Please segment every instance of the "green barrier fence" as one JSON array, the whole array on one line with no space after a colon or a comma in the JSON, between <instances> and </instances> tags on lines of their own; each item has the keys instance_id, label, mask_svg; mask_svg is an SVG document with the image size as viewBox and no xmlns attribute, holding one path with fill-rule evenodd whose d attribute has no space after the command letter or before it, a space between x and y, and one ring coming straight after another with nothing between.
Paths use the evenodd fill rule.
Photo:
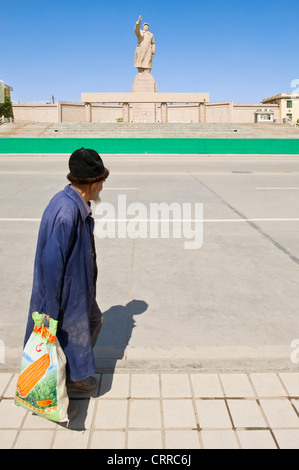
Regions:
<instances>
[{"instance_id":1,"label":"green barrier fence","mask_svg":"<svg viewBox=\"0 0 299 470\"><path fill-rule=\"evenodd\" d=\"M124 138L109 138L105 139L99 138L0 138L0 154L48 154L63 153L70 154L76 149L81 147L92 148L103 154L218 154L299 154L299 138L289 139L225 139L169 138L142 138L138 139Z\"/></svg>"}]
</instances>

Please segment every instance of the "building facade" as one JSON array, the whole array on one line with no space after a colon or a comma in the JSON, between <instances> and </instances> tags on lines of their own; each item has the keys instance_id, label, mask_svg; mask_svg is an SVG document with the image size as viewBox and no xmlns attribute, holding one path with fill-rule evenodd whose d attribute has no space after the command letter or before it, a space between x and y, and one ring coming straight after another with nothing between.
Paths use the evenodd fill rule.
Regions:
<instances>
[{"instance_id":1,"label":"building facade","mask_svg":"<svg viewBox=\"0 0 299 470\"><path fill-rule=\"evenodd\" d=\"M268 105L272 107L274 104L279 106L279 117L282 121L288 118L290 121L297 122L299 119L299 93L285 94L287 93L283 93L267 98L263 99L262 102L264 105Z\"/></svg>"},{"instance_id":2,"label":"building facade","mask_svg":"<svg viewBox=\"0 0 299 470\"><path fill-rule=\"evenodd\" d=\"M260 103L250 104L237 104L231 101L219 102L209 102L209 93L158 93L156 87L150 91L142 92L138 90L131 93L82 93L81 102L62 102L42 104L13 104L14 119L18 121L37 122L100 122L107 123L124 122L128 123L132 122L193 123L226 123L285 122L289 120L295 123L299 118L299 93L287 94L283 93L264 99ZM12 88L5 86L5 92L9 94Z\"/></svg>"},{"instance_id":3,"label":"building facade","mask_svg":"<svg viewBox=\"0 0 299 470\"><path fill-rule=\"evenodd\" d=\"M106 103L82 102L75 103L71 102L58 102L54 104L13 104L14 119L17 121L40 122L47 122L51 123L60 122L108 122L112 123L119 122L152 122L173 123L177 122L210 123L252 123L257 122L256 115L257 111L261 109L261 103L253 104L236 104L231 101L227 102L176 103L163 101L163 102L152 103L151 115L146 107L144 113L140 112L136 120L136 113L132 103L128 102ZM279 104L271 104L271 121L278 121L282 118ZM270 122L267 120L258 120L258 122Z\"/></svg>"},{"instance_id":4,"label":"building facade","mask_svg":"<svg viewBox=\"0 0 299 470\"><path fill-rule=\"evenodd\" d=\"M13 88L4 83L4 82L0 80L0 103L3 103L4 101L5 96L11 97L10 96L11 91L13 91Z\"/></svg>"}]
</instances>

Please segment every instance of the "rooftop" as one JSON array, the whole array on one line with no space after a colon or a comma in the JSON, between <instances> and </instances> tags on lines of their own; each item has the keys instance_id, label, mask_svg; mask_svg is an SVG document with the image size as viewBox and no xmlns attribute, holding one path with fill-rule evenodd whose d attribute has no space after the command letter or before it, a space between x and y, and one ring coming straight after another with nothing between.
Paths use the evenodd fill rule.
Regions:
<instances>
[{"instance_id":1,"label":"rooftop","mask_svg":"<svg viewBox=\"0 0 299 470\"><path fill-rule=\"evenodd\" d=\"M265 98L260 102L265 103L279 100L286 99L299 99L299 93L281 93L271 97Z\"/></svg>"}]
</instances>

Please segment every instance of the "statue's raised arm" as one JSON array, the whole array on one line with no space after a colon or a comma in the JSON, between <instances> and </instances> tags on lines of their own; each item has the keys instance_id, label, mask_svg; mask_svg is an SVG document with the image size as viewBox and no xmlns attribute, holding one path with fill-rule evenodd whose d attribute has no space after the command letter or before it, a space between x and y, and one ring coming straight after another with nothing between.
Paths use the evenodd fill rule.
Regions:
<instances>
[{"instance_id":1,"label":"statue's raised arm","mask_svg":"<svg viewBox=\"0 0 299 470\"><path fill-rule=\"evenodd\" d=\"M137 21L135 25L134 31L137 37L141 36L140 35L140 28L142 19L141 15L139 15L139 19Z\"/></svg>"}]
</instances>

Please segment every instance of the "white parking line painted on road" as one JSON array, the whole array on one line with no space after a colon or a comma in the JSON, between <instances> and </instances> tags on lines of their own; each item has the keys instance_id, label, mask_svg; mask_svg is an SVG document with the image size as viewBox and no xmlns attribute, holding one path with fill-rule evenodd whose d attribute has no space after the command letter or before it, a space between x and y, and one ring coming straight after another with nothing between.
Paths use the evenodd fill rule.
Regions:
<instances>
[{"instance_id":1,"label":"white parking line painted on road","mask_svg":"<svg viewBox=\"0 0 299 470\"><path fill-rule=\"evenodd\" d=\"M258 190L299 190L299 187L275 187L277 188L273 187L263 187L259 188L255 188Z\"/></svg>"},{"instance_id":2,"label":"white parking line painted on road","mask_svg":"<svg viewBox=\"0 0 299 470\"><path fill-rule=\"evenodd\" d=\"M104 191L128 191L140 189L141 188L106 188L106 185L103 190Z\"/></svg>"},{"instance_id":3,"label":"white parking line painted on road","mask_svg":"<svg viewBox=\"0 0 299 470\"><path fill-rule=\"evenodd\" d=\"M176 176L199 175L212 175L235 176L246 176L246 177L255 175L257 176L278 175L276 176L284 175L291 176L295 175L299 175L299 171L255 171L253 170L248 173L236 173L232 170L222 171L173 171L172 172L166 171L111 171L111 174L115 175L138 176ZM12 171L8 170L6 171L0 171L0 175L65 175L67 171L53 171L49 170L39 171L32 171L20 170Z\"/></svg>"},{"instance_id":4,"label":"white parking line painted on road","mask_svg":"<svg viewBox=\"0 0 299 470\"><path fill-rule=\"evenodd\" d=\"M233 223L256 222L299 222L299 218L255 218L233 219L149 219L140 219L133 217L135 218L119 219L104 219L104 222L110 222L114 221L125 222L133 221L137 223L138 222L162 221L165 222L180 222L184 221L191 222L196 222L200 221L204 223ZM40 222L42 218L0 218L0 222ZM96 217L95 222L103 220Z\"/></svg>"},{"instance_id":5,"label":"white parking line painted on road","mask_svg":"<svg viewBox=\"0 0 299 470\"><path fill-rule=\"evenodd\" d=\"M0 222L40 222L41 220L41 218L0 218Z\"/></svg>"},{"instance_id":6,"label":"white parking line painted on road","mask_svg":"<svg viewBox=\"0 0 299 470\"><path fill-rule=\"evenodd\" d=\"M203 222L209 223L218 222L268 222L290 222L288 221L298 222L299 218L246 218L242 219L203 219Z\"/></svg>"}]
</instances>

